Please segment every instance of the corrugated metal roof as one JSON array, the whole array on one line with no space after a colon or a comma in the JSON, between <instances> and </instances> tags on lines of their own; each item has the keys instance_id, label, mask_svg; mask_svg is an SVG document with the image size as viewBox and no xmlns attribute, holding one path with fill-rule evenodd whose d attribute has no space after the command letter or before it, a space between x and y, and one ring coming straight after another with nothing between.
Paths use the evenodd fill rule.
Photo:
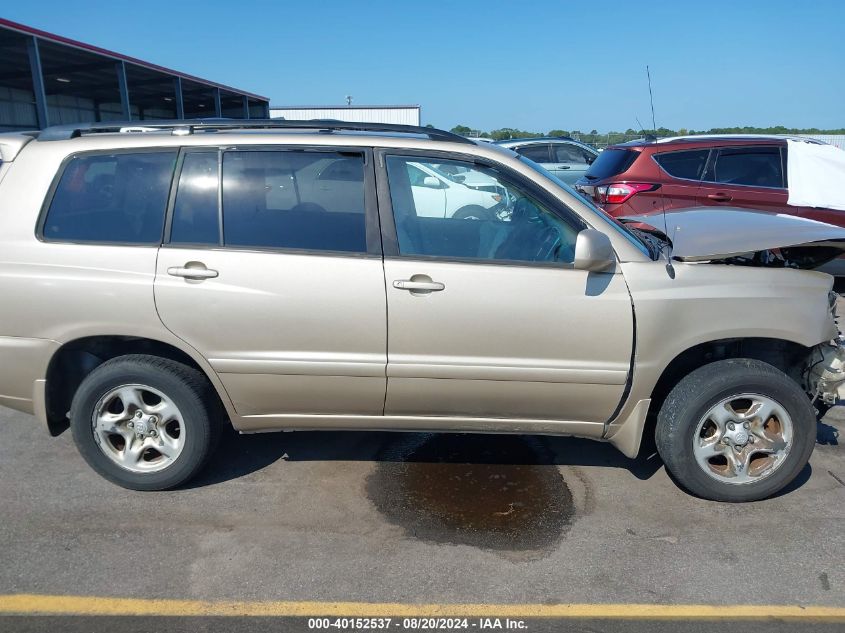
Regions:
<instances>
[{"instance_id":1,"label":"corrugated metal roof","mask_svg":"<svg viewBox=\"0 0 845 633\"><path fill-rule=\"evenodd\" d=\"M127 62L133 64L206 85L223 89L263 101L269 101L269 98L181 72L177 71L132 57L75 40L37 29L2 18L0 18L0 27L26 34L35 36L41 39L62 45L69 46Z\"/></svg>"},{"instance_id":2,"label":"corrugated metal roof","mask_svg":"<svg viewBox=\"0 0 845 633\"><path fill-rule=\"evenodd\" d=\"M386 123L408 125L420 125L421 110L420 106L358 106L354 104L350 106L331 106L297 107L290 106L280 107L270 106L270 116L296 120L333 119L344 121Z\"/></svg>"}]
</instances>

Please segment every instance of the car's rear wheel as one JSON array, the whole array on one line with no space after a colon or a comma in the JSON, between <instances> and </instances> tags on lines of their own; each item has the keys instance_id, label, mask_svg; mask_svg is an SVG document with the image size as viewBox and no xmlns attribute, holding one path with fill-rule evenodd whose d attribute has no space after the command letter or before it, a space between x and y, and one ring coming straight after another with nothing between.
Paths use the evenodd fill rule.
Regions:
<instances>
[{"instance_id":1,"label":"car's rear wheel","mask_svg":"<svg viewBox=\"0 0 845 633\"><path fill-rule=\"evenodd\" d=\"M814 447L816 423L815 413L807 396L793 380L771 365L752 359L731 359L711 363L694 371L680 381L668 395L659 412L656 431L657 448L667 468L679 483L694 494L713 500L737 502L758 500L771 496L790 483L806 465Z\"/></svg>"},{"instance_id":2,"label":"car's rear wheel","mask_svg":"<svg viewBox=\"0 0 845 633\"><path fill-rule=\"evenodd\" d=\"M71 409L71 428L75 442L81 454L92 467L105 478L123 487L138 490L160 490L175 487L187 481L201 469L212 452L219 427L217 399L205 377L196 369L171 360L145 355L129 355L113 359L99 366L84 379L74 397Z\"/></svg>"}]
</instances>

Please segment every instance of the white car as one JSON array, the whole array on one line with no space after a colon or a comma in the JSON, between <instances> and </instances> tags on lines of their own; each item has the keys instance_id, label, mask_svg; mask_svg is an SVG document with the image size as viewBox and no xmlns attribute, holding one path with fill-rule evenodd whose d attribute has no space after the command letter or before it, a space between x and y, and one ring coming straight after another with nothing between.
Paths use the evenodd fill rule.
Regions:
<instances>
[{"instance_id":1,"label":"white car","mask_svg":"<svg viewBox=\"0 0 845 633\"><path fill-rule=\"evenodd\" d=\"M407 167L416 209L425 211L419 215L431 217L450 217L458 219L492 219L495 213L494 208L501 205L503 197L500 193L473 188L470 183L488 184L484 179L490 179L484 173L471 171L458 175L449 175L435 168L433 164L416 162L408 162ZM458 182L458 178L463 178L463 182Z\"/></svg>"}]
</instances>

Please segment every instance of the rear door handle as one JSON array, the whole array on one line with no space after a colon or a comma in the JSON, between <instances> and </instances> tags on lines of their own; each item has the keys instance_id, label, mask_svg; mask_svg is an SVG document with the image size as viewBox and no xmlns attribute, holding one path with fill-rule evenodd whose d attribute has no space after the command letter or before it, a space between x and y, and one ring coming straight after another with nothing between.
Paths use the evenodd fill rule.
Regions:
<instances>
[{"instance_id":1,"label":"rear door handle","mask_svg":"<svg viewBox=\"0 0 845 633\"><path fill-rule=\"evenodd\" d=\"M715 193L713 194L708 194L707 197L708 199L719 202L727 202L732 200L732 196L722 193Z\"/></svg>"},{"instance_id":2,"label":"rear door handle","mask_svg":"<svg viewBox=\"0 0 845 633\"><path fill-rule=\"evenodd\" d=\"M204 280L218 277L218 271L206 268L203 264L196 262L188 262L184 267L171 267L167 269L167 273L172 276L195 280Z\"/></svg>"},{"instance_id":3,"label":"rear door handle","mask_svg":"<svg viewBox=\"0 0 845 633\"><path fill-rule=\"evenodd\" d=\"M558 165L557 169L566 170L570 169L571 166L569 165Z\"/></svg>"},{"instance_id":4,"label":"rear door handle","mask_svg":"<svg viewBox=\"0 0 845 633\"><path fill-rule=\"evenodd\" d=\"M441 291L445 289L445 284L440 282L430 281L402 280L395 280L393 283L393 287L400 290L417 291L429 292L436 291Z\"/></svg>"}]
</instances>

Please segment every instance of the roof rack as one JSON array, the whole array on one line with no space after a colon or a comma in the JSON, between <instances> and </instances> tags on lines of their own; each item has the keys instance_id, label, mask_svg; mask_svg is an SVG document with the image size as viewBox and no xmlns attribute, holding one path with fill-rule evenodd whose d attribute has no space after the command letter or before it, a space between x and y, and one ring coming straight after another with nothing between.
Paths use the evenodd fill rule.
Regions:
<instances>
[{"instance_id":1,"label":"roof rack","mask_svg":"<svg viewBox=\"0 0 845 633\"><path fill-rule=\"evenodd\" d=\"M657 139L656 142L660 144L678 142L723 140L759 140L764 141L787 140L789 139L801 141L805 141L812 144L826 144L825 142L818 139L795 135L785 134L761 134L748 133L744 134L698 134L679 136L666 137Z\"/></svg>"},{"instance_id":2,"label":"roof rack","mask_svg":"<svg viewBox=\"0 0 845 633\"><path fill-rule=\"evenodd\" d=\"M198 131L207 132L249 129L283 130L288 129L308 129L328 133L339 131L384 132L423 135L432 140L473 144L473 141L462 136L443 130L418 126L380 123L350 122L331 120L241 119L212 118L206 119L121 121L81 123L48 127L38 134L38 141L49 141L66 140L85 135L103 133L139 133L163 130L170 130L175 135L189 135Z\"/></svg>"}]
</instances>

